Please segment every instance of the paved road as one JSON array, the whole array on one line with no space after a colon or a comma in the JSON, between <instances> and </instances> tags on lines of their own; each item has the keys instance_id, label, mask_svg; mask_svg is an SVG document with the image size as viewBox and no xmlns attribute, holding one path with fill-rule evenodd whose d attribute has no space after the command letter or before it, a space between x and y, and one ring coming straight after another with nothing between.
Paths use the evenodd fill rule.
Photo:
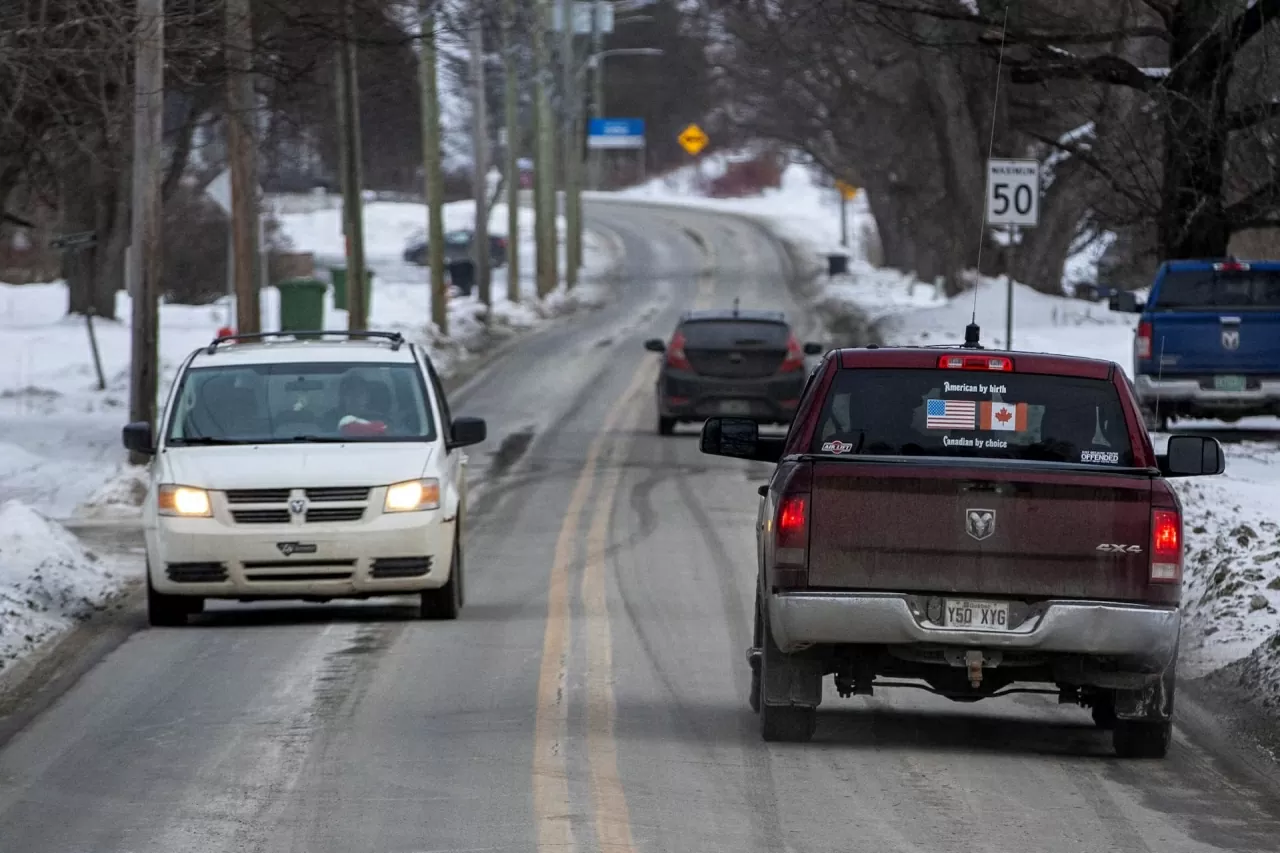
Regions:
<instances>
[{"instance_id":1,"label":"paved road","mask_svg":"<svg viewBox=\"0 0 1280 853\"><path fill-rule=\"evenodd\" d=\"M829 699L814 744L766 747L746 703L755 490L765 471L697 454L693 433L658 439L650 391L656 364L640 350L644 336L669 333L678 309L743 297L743 303L787 305L778 255L747 226L702 215L596 206L592 215L624 238L631 270L616 306L524 343L502 368L459 392L457 409L508 422L475 462L499 460L470 522L468 608L456 624L414 623L393 607L232 608L216 611L202 627L142 631L104 661L0 755L0 849L29 853L537 851L541 853L976 851L1031 853L1274 851L1280 843L1280 792L1235 772L1183 737L1167 762L1118 763L1083 711L1029 698L966 707L910 692L845 702Z\"/></svg>"}]
</instances>

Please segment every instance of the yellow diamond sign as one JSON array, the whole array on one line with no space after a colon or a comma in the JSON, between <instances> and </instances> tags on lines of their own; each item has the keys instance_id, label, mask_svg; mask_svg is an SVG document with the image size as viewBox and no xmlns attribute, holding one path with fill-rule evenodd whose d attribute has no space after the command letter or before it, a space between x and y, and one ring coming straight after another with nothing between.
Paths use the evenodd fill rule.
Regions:
<instances>
[{"instance_id":1,"label":"yellow diamond sign","mask_svg":"<svg viewBox=\"0 0 1280 853\"><path fill-rule=\"evenodd\" d=\"M852 200L857 196L858 188L845 182L837 180L836 185L842 196L847 201Z\"/></svg>"},{"instance_id":2,"label":"yellow diamond sign","mask_svg":"<svg viewBox=\"0 0 1280 853\"><path fill-rule=\"evenodd\" d=\"M696 124L691 124L681 132L678 138L680 144L688 154L696 156L709 142L709 138L703 130Z\"/></svg>"}]
</instances>

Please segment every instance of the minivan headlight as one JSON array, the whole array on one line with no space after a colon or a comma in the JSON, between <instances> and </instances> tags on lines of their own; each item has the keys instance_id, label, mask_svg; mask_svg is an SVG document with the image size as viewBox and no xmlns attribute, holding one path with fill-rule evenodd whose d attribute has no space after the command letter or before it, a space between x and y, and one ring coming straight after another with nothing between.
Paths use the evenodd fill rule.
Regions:
<instances>
[{"instance_id":1,"label":"minivan headlight","mask_svg":"<svg viewBox=\"0 0 1280 853\"><path fill-rule=\"evenodd\" d=\"M384 504L384 512L407 512L438 509L439 505L439 480L432 478L407 481L390 485L387 489Z\"/></svg>"},{"instance_id":2,"label":"minivan headlight","mask_svg":"<svg viewBox=\"0 0 1280 853\"><path fill-rule=\"evenodd\" d=\"M160 485L158 492L158 510L161 515L184 517L210 517L212 514L209 494L206 490L194 487L179 485Z\"/></svg>"}]
</instances>

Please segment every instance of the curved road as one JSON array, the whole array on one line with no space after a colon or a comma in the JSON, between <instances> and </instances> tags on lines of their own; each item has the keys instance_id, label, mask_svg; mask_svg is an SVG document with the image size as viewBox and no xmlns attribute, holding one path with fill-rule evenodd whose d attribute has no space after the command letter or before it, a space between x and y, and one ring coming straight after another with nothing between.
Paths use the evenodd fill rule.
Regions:
<instances>
[{"instance_id":1,"label":"curved road","mask_svg":"<svg viewBox=\"0 0 1280 853\"><path fill-rule=\"evenodd\" d=\"M454 411L489 417L494 438L471 456L483 480L467 539L468 605L457 623L417 623L393 606L217 607L198 628L140 630L0 752L0 850L18 853L321 853L518 850L524 853L990 851L1002 853L1274 851L1280 847L1280 790L1223 764L1183 735L1165 762L1117 762L1085 711L1030 697L967 706L908 691L844 702L829 695L812 745L765 746L746 703L756 494L767 470L700 456L691 429L669 440L657 437L651 390L657 363L640 348L644 337L669 335L680 309L730 302L792 309L779 253L750 225L694 212L594 203L593 221L624 241L628 264L613 305L522 341L502 362L454 394Z\"/></svg>"}]
</instances>

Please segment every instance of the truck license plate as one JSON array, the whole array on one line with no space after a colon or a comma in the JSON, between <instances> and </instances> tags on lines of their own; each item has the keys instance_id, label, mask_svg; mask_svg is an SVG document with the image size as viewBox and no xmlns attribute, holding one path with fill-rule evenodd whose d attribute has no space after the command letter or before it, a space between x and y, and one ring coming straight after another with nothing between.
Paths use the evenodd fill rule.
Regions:
<instances>
[{"instance_id":1,"label":"truck license plate","mask_svg":"<svg viewBox=\"0 0 1280 853\"><path fill-rule=\"evenodd\" d=\"M1235 375L1218 375L1214 377L1214 386L1215 390L1229 392L1241 392L1246 390L1246 377Z\"/></svg>"},{"instance_id":2,"label":"truck license plate","mask_svg":"<svg viewBox=\"0 0 1280 853\"><path fill-rule=\"evenodd\" d=\"M980 630L999 631L1009 631L1009 604L1005 602L981 601L947 599L945 602L946 626L953 628L968 628Z\"/></svg>"},{"instance_id":3,"label":"truck license plate","mask_svg":"<svg viewBox=\"0 0 1280 853\"><path fill-rule=\"evenodd\" d=\"M734 400L729 400L720 402L720 411L722 415L738 416L750 414L750 404L748 401Z\"/></svg>"}]
</instances>

